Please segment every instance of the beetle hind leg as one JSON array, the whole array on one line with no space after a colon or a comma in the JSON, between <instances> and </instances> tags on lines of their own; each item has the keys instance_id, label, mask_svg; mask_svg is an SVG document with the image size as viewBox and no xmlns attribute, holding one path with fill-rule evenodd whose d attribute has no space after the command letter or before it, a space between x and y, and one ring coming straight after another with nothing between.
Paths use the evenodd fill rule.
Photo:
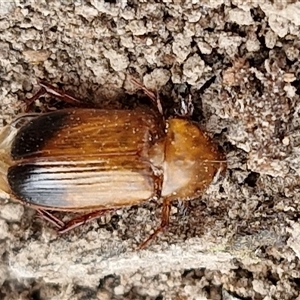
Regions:
<instances>
[{"instance_id":1,"label":"beetle hind leg","mask_svg":"<svg viewBox=\"0 0 300 300\"><path fill-rule=\"evenodd\" d=\"M46 210L41 209L37 209L38 216L41 218L46 220L55 226L59 229L63 227L65 225L64 222L59 219L53 215L53 214Z\"/></svg>"},{"instance_id":2,"label":"beetle hind leg","mask_svg":"<svg viewBox=\"0 0 300 300\"><path fill-rule=\"evenodd\" d=\"M171 207L171 203L168 199L164 199L163 204L162 211L161 222L160 226L156 228L154 232L143 242L138 247L138 249L144 249L148 244L152 240L161 232L168 228L169 224L170 213Z\"/></svg>"},{"instance_id":3,"label":"beetle hind leg","mask_svg":"<svg viewBox=\"0 0 300 300\"><path fill-rule=\"evenodd\" d=\"M87 214L76 217L64 224L64 226L59 229L58 232L61 234L65 233L75 228L85 224L89 222L98 218L104 214L108 212L111 212L115 210L113 209L109 209L105 210L100 210L91 212Z\"/></svg>"},{"instance_id":4,"label":"beetle hind leg","mask_svg":"<svg viewBox=\"0 0 300 300\"><path fill-rule=\"evenodd\" d=\"M75 228L85 224L89 222L98 218L104 214L108 212L113 211L113 209L101 210L91 212L87 214L78 216L65 223L61 220L54 216L53 214L46 210L41 209L37 209L37 211L40 217L46 220L52 224L57 228L58 233L62 234L67 232Z\"/></svg>"}]
</instances>

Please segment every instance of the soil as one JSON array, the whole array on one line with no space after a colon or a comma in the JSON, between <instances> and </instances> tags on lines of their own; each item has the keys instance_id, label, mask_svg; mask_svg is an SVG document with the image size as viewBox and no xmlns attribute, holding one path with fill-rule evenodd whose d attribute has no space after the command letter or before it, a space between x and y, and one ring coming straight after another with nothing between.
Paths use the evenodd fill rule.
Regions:
<instances>
[{"instance_id":1,"label":"soil","mask_svg":"<svg viewBox=\"0 0 300 300\"><path fill-rule=\"evenodd\" d=\"M189 1L96 0L12 1L0 2L0 125L5 126L26 109L24 99L32 96L38 89L38 82L42 80L55 85L98 107L109 108L132 108L145 100L143 94L130 80L131 76L142 82L149 89L159 92L162 102L170 115L178 105L177 91L188 91L195 107L193 118L225 152L228 165L227 173L215 179L202 198L190 202L188 207L179 202L173 203L169 230L159 236L144 250L137 250L137 246L159 225L162 202L153 200L140 205L119 209L64 235L58 235L52 226L37 217L34 210L13 201L4 194L0 200L0 238L2 259L0 263L0 299L157 299L300 299L300 275L299 262L300 248L299 197L300 153L300 99L299 63L300 37L300 3L296 1L239 0ZM59 107L59 100L36 101L31 110L39 112Z\"/></svg>"}]
</instances>

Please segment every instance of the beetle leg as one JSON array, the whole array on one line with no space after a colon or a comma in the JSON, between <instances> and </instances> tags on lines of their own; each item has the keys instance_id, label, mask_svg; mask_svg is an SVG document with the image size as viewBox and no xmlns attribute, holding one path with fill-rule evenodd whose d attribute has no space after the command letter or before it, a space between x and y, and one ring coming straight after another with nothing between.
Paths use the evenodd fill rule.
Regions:
<instances>
[{"instance_id":1,"label":"beetle leg","mask_svg":"<svg viewBox=\"0 0 300 300\"><path fill-rule=\"evenodd\" d=\"M59 228L61 228L65 225L64 222L59 219L52 214L48 211L41 209L37 209L37 211L40 217L46 220L54 225Z\"/></svg>"},{"instance_id":2,"label":"beetle leg","mask_svg":"<svg viewBox=\"0 0 300 300\"><path fill-rule=\"evenodd\" d=\"M45 82L41 82L39 83L41 87L39 91L32 97L25 100L27 106L26 111L28 111L29 107L31 104L42 96L46 94L48 94L57 98L69 104L76 106L82 106L82 101L67 93Z\"/></svg>"},{"instance_id":3,"label":"beetle leg","mask_svg":"<svg viewBox=\"0 0 300 300\"><path fill-rule=\"evenodd\" d=\"M135 79L136 78L130 77L130 79L132 82L134 84L143 90L143 91L152 101L155 106L158 110L161 115L163 115L163 111L160 99L158 93L155 93L146 88L143 84Z\"/></svg>"},{"instance_id":4,"label":"beetle leg","mask_svg":"<svg viewBox=\"0 0 300 300\"><path fill-rule=\"evenodd\" d=\"M26 104L26 107L25 112L28 112L29 110L30 105L42 96L46 94L47 92L42 86L39 91L34 95L30 98L27 98L24 100Z\"/></svg>"},{"instance_id":5,"label":"beetle leg","mask_svg":"<svg viewBox=\"0 0 300 300\"><path fill-rule=\"evenodd\" d=\"M155 229L155 230L143 243L138 246L138 249L142 249L153 239L162 231L166 229L169 225L169 221L171 206L171 201L170 203L169 199L164 199L163 204L162 210L161 223L159 227Z\"/></svg>"},{"instance_id":6,"label":"beetle leg","mask_svg":"<svg viewBox=\"0 0 300 300\"><path fill-rule=\"evenodd\" d=\"M75 228L100 217L102 215L110 211L114 211L114 209L107 209L105 210L100 210L96 211L83 215L77 217L69 221L62 227L57 231L61 234L62 234L67 232Z\"/></svg>"},{"instance_id":7,"label":"beetle leg","mask_svg":"<svg viewBox=\"0 0 300 300\"><path fill-rule=\"evenodd\" d=\"M59 89L48 83L44 82L40 82L40 86L44 88L49 95L56 97L60 99L65 102L75 106L82 105L83 101L79 99L78 99L70 94Z\"/></svg>"}]
</instances>

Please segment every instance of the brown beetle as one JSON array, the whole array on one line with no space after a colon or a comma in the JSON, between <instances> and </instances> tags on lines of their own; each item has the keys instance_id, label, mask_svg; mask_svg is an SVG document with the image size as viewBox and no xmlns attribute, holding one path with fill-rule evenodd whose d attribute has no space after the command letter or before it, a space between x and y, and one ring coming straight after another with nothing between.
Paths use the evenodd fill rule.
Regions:
<instances>
[{"instance_id":1,"label":"brown beetle","mask_svg":"<svg viewBox=\"0 0 300 300\"><path fill-rule=\"evenodd\" d=\"M34 114L26 114L18 118L10 125L5 127L0 134L0 169L1 173L0 188L19 201L36 209L40 215L57 226L60 233L65 232L96 217L120 207L134 205L155 197L161 198L163 202L161 224L147 240L140 245L141 249L164 228L168 226L171 202L175 200L187 201L200 197L211 182L218 170L225 170L226 164L224 155L207 135L192 121L179 117L164 119L159 99L151 92L141 86L149 97L155 102L155 109L145 108L138 108L134 110L108 110L88 108L72 108L59 110L38 115ZM44 94L47 93L77 106L80 101L48 84L41 83L41 90L28 101L32 102ZM78 217L65 224L49 211L88 211L89 213Z\"/></svg>"}]
</instances>

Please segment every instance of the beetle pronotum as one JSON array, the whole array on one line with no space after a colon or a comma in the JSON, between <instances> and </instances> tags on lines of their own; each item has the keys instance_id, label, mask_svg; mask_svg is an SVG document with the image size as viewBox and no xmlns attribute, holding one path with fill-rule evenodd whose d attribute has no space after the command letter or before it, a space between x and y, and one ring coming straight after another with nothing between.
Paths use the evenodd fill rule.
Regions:
<instances>
[{"instance_id":1,"label":"beetle pronotum","mask_svg":"<svg viewBox=\"0 0 300 300\"><path fill-rule=\"evenodd\" d=\"M58 227L58 231L62 233L99 216L106 212L125 206L135 205L155 197L163 200L161 225L139 246L142 248L163 229L168 226L171 202L175 200L187 201L200 197L212 180L218 170L225 170L226 166L225 156L212 141L195 123L182 117L176 117L165 120L159 100L154 94L133 80L136 84L141 86L145 92L155 103L155 108L138 108L134 110L107 110L91 108L71 108L54 111L38 115L34 114L26 114L17 118L14 122L3 129L0 135L0 188L17 200L36 209L40 215ZM82 104L78 99L45 83L41 83L41 90L27 102L33 102L42 95L47 93L74 105ZM90 212L65 223L54 216L50 211Z\"/></svg>"}]
</instances>

